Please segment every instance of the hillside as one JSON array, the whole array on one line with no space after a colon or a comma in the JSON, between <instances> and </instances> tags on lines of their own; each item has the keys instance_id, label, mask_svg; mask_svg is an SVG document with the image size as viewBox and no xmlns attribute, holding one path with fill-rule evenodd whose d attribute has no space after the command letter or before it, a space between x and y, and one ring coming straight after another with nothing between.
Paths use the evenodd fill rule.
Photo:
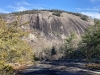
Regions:
<instances>
[{"instance_id":1,"label":"hillside","mask_svg":"<svg viewBox=\"0 0 100 75\"><path fill-rule=\"evenodd\" d=\"M90 17L85 16L85 19L81 19L84 18L84 15L76 13L67 12L59 10L38 10L40 11L36 10L32 10L28 11L18 12L7 14L2 14L3 18L5 19L7 23L10 23L16 20L19 14L20 16L20 22L21 24L27 22L29 23L27 24L29 25L20 27L26 31L29 31L30 33L30 34L28 38L24 38L22 39L26 39L30 45L34 48L34 51L41 50L41 48L44 49L50 47L54 46L52 45L57 45L63 43L63 41L66 37L70 36L73 32L78 35L80 36L81 35L85 32L85 30L89 25L93 25L93 19L89 18Z\"/></svg>"},{"instance_id":2,"label":"hillside","mask_svg":"<svg viewBox=\"0 0 100 75\"><path fill-rule=\"evenodd\" d=\"M0 20L0 48L1 52L0 53L1 58L0 59L0 74L5 75L13 75L13 73L16 75L34 75L32 74L38 75L36 74L45 75L52 75L50 74L57 75L67 75L65 74L72 75L85 75L83 74L92 75L98 75L100 74L99 69L100 71L100 21L95 19L92 19L88 16L77 13L69 12L58 10L31 10L29 11L17 12L6 14L1 13Z\"/></svg>"}]
</instances>

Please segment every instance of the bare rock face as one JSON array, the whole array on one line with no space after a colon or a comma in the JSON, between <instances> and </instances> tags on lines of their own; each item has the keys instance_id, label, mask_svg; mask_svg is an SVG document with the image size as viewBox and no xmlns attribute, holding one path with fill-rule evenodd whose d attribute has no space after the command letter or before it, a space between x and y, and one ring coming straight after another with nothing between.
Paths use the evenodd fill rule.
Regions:
<instances>
[{"instance_id":1,"label":"bare rock face","mask_svg":"<svg viewBox=\"0 0 100 75\"><path fill-rule=\"evenodd\" d=\"M79 36L83 34L84 33L86 28L90 25L93 25L93 23L92 19L88 19L88 21L85 21L80 18L80 17L70 14L66 13L67 12L63 12L59 15L61 16L53 15L53 12L47 11L40 11L39 13L33 14L22 14L20 17L20 23L30 22L29 23L27 26L23 27L22 28L26 30L30 31L29 37L27 38L23 38L26 39L29 43L34 49L39 50L42 48L50 47L51 46L55 44L58 44L63 42L62 40L66 38L66 37L71 35L72 31L73 32L79 35ZM9 23L9 22L13 22L18 16L16 16L13 14L9 14L5 16L4 15L4 19Z\"/></svg>"},{"instance_id":2,"label":"bare rock face","mask_svg":"<svg viewBox=\"0 0 100 75\"><path fill-rule=\"evenodd\" d=\"M20 16L20 22L23 23L28 22L29 20L29 24L27 28L30 28L30 30L34 30L40 32L38 33L42 34L50 39L50 38L52 39L57 38L64 39L64 37L69 36L70 36L72 32L73 32L79 35L82 35L87 27L90 25L91 21L89 22L90 21L85 21L80 18L80 17L70 14L64 12L60 14L60 16L53 15L53 12L45 11L40 11L39 13L35 14L24 14ZM6 15L6 20L7 22L11 22L15 20L17 18L12 14L8 15Z\"/></svg>"},{"instance_id":3,"label":"bare rock face","mask_svg":"<svg viewBox=\"0 0 100 75\"><path fill-rule=\"evenodd\" d=\"M90 22L84 21L78 17L77 16L66 13L61 13L61 15L59 16L52 15L52 12L45 11L41 11L40 13L33 15L30 16L30 24L29 24L31 29L33 29L38 30L38 31L43 33L44 35L50 39L50 38L53 39L57 38L59 39L63 39L67 36L70 36L72 32L73 32L79 35L82 35L87 27L90 25Z\"/></svg>"}]
</instances>

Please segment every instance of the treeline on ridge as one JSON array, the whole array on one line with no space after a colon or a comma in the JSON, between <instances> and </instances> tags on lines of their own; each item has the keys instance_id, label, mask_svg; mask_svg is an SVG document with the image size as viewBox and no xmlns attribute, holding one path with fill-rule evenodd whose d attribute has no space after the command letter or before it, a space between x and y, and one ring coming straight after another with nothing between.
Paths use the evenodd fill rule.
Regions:
<instances>
[{"instance_id":1,"label":"treeline on ridge","mask_svg":"<svg viewBox=\"0 0 100 75\"><path fill-rule=\"evenodd\" d=\"M36 14L40 12L41 11L46 11L53 12L53 14L51 14L59 17L61 13L65 12L66 13L71 14L77 16L79 16L82 20L87 21L88 21L88 16L84 15L80 13L70 12L62 10L54 9L49 10L45 9L37 10L39 9L35 9L31 10L27 10L18 12L9 13L12 14L18 15L29 14Z\"/></svg>"}]
</instances>

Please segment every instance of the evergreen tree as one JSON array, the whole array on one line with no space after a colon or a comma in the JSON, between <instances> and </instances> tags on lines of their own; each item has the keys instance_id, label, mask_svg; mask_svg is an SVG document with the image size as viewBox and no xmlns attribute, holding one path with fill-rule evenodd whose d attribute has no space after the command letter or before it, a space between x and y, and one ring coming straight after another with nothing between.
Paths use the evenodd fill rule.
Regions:
<instances>
[{"instance_id":1,"label":"evergreen tree","mask_svg":"<svg viewBox=\"0 0 100 75\"><path fill-rule=\"evenodd\" d=\"M83 40L82 41L84 45L85 43L85 51L87 58L87 59L94 58L100 58L100 21L96 21L94 26L93 26L88 29L87 30L84 36L83 35Z\"/></svg>"}]
</instances>

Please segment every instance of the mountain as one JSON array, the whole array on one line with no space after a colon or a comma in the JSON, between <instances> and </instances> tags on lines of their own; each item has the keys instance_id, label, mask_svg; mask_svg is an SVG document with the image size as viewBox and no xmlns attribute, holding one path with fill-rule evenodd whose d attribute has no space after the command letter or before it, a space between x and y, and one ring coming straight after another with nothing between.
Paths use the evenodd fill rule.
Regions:
<instances>
[{"instance_id":1,"label":"mountain","mask_svg":"<svg viewBox=\"0 0 100 75\"><path fill-rule=\"evenodd\" d=\"M27 41L34 49L34 51L40 50L45 48L50 47L54 45L57 45L63 43L63 41L66 37L70 36L73 32L78 35L80 36L84 33L86 28L89 26L94 24L94 23L93 19L92 19L87 16L77 13L68 12L57 10L30 10L28 11L18 12L7 14L3 14L2 16L6 21L8 23L15 21L17 18L19 14L20 16L20 23L22 24L28 22L28 25L26 26L22 26L21 28L26 31L29 31L30 33L28 37L26 38L22 38L26 40L27 40Z\"/></svg>"}]
</instances>

